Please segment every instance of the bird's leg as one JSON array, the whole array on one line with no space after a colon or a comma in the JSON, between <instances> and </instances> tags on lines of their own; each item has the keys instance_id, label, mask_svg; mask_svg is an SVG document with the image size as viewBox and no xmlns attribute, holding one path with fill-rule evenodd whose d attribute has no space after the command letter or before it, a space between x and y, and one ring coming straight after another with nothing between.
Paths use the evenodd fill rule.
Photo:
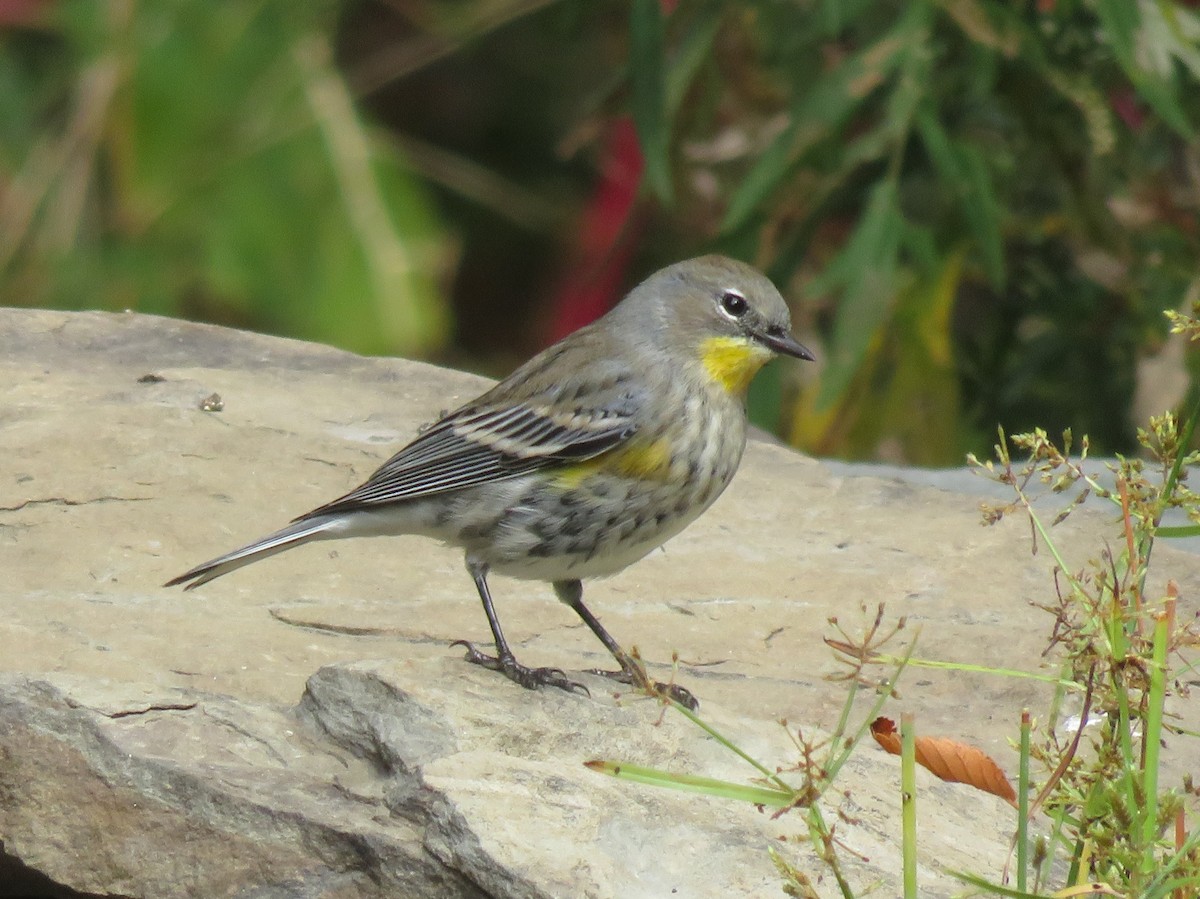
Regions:
<instances>
[{"instance_id":1,"label":"bird's leg","mask_svg":"<svg viewBox=\"0 0 1200 899\"><path fill-rule=\"evenodd\" d=\"M463 645L467 651L465 658L469 662L502 673L511 680L527 689L536 689L542 686L553 686L570 692L577 689L588 692L585 686L569 680L561 670L556 668L529 668L518 663L505 640L490 594L486 579L489 567L485 564L468 558L467 567L477 587L493 636L496 649L496 656L490 656L478 651L469 641L457 640L450 645Z\"/></svg>"},{"instance_id":2,"label":"bird's leg","mask_svg":"<svg viewBox=\"0 0 1200 899\"><path fill-rule=\"evenodd\" d=\"M554 582L554 587L558 598L576 612L583 621L610 652L621 667L620 672L597 670L593 673L635 686L653 693L663 694L694 712L698 709L699 703L690 691L676 684L665 684L650 680L643 665L623 649L582 602L582 584L580 580Z\"/></svg>"}]
</instances>

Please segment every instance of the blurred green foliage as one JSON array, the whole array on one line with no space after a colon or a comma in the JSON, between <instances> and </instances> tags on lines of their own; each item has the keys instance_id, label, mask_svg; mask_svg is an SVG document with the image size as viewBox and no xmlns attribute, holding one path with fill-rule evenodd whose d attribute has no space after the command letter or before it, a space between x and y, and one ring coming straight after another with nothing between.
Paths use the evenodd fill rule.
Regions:
<instances>
[{"instance_id":1,"label":"blurred green foliage","mask_svg":"<svg viewBox=\"0 0 1200 899\"><path fill-rule=\"evenodd\" d=\"M445 236L421 183L407 172L398 154L361 122L332 60L331 40L339 4L269 0L222 2L108 0L44 4L46 18L35 31L7 34L0 60L0 171L5 186L0 207L0 302L74 309L123 309L207 319L333 343L362 352L426 352L444 342L449 325L436 280L450 260Z\"/></svg>"},{"instance_id":2,"label":"blurred green foliage","mask_svg":"<svg viewBox=\"0 0 1200 899\"><path fill-rule=\"evenodd\" d=\"M356 0L292 3L285 0L10 0L0 16L0 304L140 310L240 325L369 351L445 357L447 347L475 354L455 362L498 372L536 347L564 282L593 279L604 248L580 255L580 225L612 122L631 116L645 157L640 202L612 232L638 249L627 283L660 264L713 249L764 267L791 299L800 336L819 351L820 366L775 366L754 383L752 415L812 453L952 465L968 450L986 452L996 428L1088 431L1098 452L1134 449L1133 395L1176 402L1145 370L1166 339L1160 312L1199 294L1200 224L1200 18L1195 0ZM38 10L20 27L2 19L20 7Z\"/></svg>"},{"instance_id":3,"label":"blurred green foliage","mask_svg":"<svg viewBox=\"0 0 1200 899\"><path fill-rule=\"evenodd\" d=\"M798 393L787 428L793 442L819 453L934 464L957 462L965 450L989 446L997 421L1013 427L1075 427L1108 452L1134 448L1130 410L1139 356L1155 349L1166 332L1161 310L1178 307L1197 277L1200 162L1195 135L1200 119L1200 20L1191 4L1164 0L843 0L719 2L682 3L667 17L658 3L633 3L632 32L666 29L661 55L653 41L633 39L630 82L649 172L672 171L670 183L651 176L650 185L671 214L705 226L711 244L755 261L806 298L799 310L802 327L823 342L821 378ZM686 80L687 101L676 108L658 83Z\"/></svg>"}]
</instances>

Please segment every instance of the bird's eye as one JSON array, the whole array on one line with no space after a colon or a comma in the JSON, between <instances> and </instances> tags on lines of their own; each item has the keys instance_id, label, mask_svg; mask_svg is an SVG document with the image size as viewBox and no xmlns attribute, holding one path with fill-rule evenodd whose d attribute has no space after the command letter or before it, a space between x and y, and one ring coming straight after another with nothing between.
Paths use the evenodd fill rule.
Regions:
<instances>
[{"instance_id":1,"label":"bird's eye","mask_svg":"<svg viewBox=\"0 0 1200 899\"><path fill-rule=\"evenodd\" d=\"M748 304L744 296L735 290L725 290L720 297L720 309L729 317L735 319L741 318L748 310Z\"/></svg>"}]
</instances>

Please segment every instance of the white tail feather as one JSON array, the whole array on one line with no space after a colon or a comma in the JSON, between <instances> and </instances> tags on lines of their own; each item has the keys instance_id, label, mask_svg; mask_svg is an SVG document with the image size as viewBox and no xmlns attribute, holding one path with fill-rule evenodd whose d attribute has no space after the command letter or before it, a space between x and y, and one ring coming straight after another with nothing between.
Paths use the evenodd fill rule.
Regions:
<instances>
[{"instance_id":1,"label":"white tail feather","mask_svg":"<svg viewBox=\"0 0 1200 899\"><path fill-rule=\"evenodd\" d=\"M344 516L331 515L298 521L257 541L206 562L167 582L164 586L172 586L188 582L185 590L191 590L214 579L244 566L311 541L342 536L340 526L345 524Z\"/></svg>"}]
</instances>

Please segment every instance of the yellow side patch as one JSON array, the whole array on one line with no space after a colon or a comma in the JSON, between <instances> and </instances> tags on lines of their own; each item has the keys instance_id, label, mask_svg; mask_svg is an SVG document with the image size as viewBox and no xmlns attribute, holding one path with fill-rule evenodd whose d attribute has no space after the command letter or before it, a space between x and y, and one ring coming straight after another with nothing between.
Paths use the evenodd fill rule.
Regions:
<instances>
[{"instance_id":1,"label":"yellow side patch","mask_svg":"<svg viewBox=\"0 0 1200 899\"><path fill-rule=\"evenodd\" d=\"M715 337L704 340L700 345L701 358L705 368L712 379L723 386L729 393L744 394L754 376L772 356L769 350L744 338L728 337Z\"/></svg>"},{"instance_id":2,"label":"yellow side patch","mask_svg":"<svg viewBox=\"0 0 1200 899\"><path fill-rule=\"evenodd\" d=\"M561 489L576 489L590 476L601 471L620 476L640 479L667 480L671 466L671 456L669 444L664 438L645 444L635 444L615 448L594 458L567 468L558 473L554 482Z\"/></svg>"},{"instance_id":3,"label":"yellow side patch","mask_svg":"<svg viewBox=\"0 0 1200 899\"><path fill-rule=\"evenodd\" d=\"M597 471L599 466L595 458L581 463L575 464L561 470L555 477L553 483L559 490L573 490L578 488L582 482Z\"/></svg>"},{"instance_id":4,"label":"yellow side patch","mask_svg":"<svg viewBox=\"0 0 1200 899\"><path fill-rule=\"evenodd\" d=\"M671 458L670 445L664 437L647 444L639 445L635 444L615 451L609 463L613 469L626 477L665 480L670 470Z\"/></svg>"}]
</instances>

